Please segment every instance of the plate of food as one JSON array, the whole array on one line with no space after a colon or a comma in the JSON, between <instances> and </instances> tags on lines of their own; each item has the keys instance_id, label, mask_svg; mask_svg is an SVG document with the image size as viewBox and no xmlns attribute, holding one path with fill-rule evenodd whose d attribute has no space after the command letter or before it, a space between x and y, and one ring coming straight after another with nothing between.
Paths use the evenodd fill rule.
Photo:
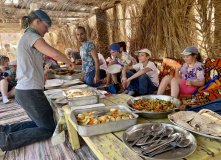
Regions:
<instances>
[{"instance_id":1,"label":"plate of food","mask_svg":"<svg viewBox=\"0 0 221 160\"><path fill-rule=\"evenodd\" d=\"M221 139L221 116L218 114L210 110L206 109L203 109L198 112L199 113L192 111L179 111L179 112L168 115L168 119L174 124L184 129L197 134L200 135L211 138L216 139Z\"/></svg>"},{"instance_id":2,"label":"plate of food","mask_svg":"<svg viewBox=\"0 0 221 160\"><path fill-rule=\"evenodd\" d=\"M177 126L169 124L163 123L149 122L151 123L144 123L135 125L127 129L123 134L122 138L124 143L130 150L139 155L146 158L151 159L169 160L174 159L181 159L186 157L190 155L195 151L197 146L197 142L194 136L189 132Z\"/></svg>"},{"instance_id":3,"label":"plate of food","mask_svg":"<svg viewBox=\"0 0 221 160\"><path fill-rule=\"evenodd\" d=\"M135 111L139 111L139 115L142 117L158 119L156 118L167 118L168 114L169 114L174 111L177 110L181 103L179 100L179 99L169 96L163 95L147 95L143 96L135 97L127 101L127 105L131 110Z\"/></svg>"},{"instance_id":4,"label":"plate of food","mask_svg":"<svg viewBox=\"0 0 221 160\"><path fill-rule=\"evenodd\" d=\"M123 67L117 64L112 64L114 65L110 65L107 69L107 73L108 72L112 74L118 73L121 72L122 68Z\"/></svg>"}]
</instances>

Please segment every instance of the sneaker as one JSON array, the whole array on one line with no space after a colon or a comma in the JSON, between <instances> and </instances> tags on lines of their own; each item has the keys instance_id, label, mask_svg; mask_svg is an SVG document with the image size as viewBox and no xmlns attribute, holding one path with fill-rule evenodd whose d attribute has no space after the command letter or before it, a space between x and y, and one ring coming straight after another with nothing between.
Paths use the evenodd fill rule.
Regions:
<instances>
[{"instance_id":1,"label":"sneaker","mask_svg":"<svg viewBox=\"0 0 221 160\"><path fill-rule=\"evenodd\" d=\"M123 94L128 94L129 92L129 90L125 90L125 91L121 93Z\"/></svg>"},{"instance_id":2,"label":"sneaker","mask_svg":"<svg viewBox=\"0 0 221 160\"><path fill-rule=\"evenodd\" d=\"M133 96L135 95L135 91L129 91L128 95Z\"/></svg>"},{"instance_id":3,"label":"sneaker","mask_svg":"<svg viewBox=\"0 0 221 160\"><path fill-rule=\"evenodd\" d=\"M4 96L3 99L3 103L6 104L10 102L10 100L6 97L8 96Z\"/></svg>"}]
</instances>

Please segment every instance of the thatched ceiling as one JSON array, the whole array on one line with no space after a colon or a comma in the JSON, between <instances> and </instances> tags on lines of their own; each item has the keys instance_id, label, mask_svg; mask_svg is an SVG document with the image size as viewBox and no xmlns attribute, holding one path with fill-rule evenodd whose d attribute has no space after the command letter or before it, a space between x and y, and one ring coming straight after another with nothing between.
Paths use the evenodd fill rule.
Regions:
<instances>
[{"instance_id":1,"label":"thatched ceiling","mask_svg":"<svg viewBox=\"0 0 221 160\"><path fill-rule=\"evenodd\" d=\"M4 32L2 26L13 26L14 23L18 25L14 25L15 28L18 28L20 21L21 17L28 14L31 10L40 9L44 10L42 11L46 11L51 18L53 22L53 24L68 23L78 23L83 20L88 18L95 14L97 10L104 10L110 8L114 6L122 1L112 0L0 0L0 24L1 28L2 28L0 32Z\"/></svg>"}]
</instances>

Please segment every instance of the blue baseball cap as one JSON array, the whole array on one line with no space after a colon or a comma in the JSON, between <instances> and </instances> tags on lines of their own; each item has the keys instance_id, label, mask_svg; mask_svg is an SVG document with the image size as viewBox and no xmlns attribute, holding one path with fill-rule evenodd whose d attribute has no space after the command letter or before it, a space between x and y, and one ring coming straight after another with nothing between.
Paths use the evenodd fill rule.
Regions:
<instances>
[{"instance_id":1,"label":"blue baseball cap","mask_svg":"<svg viewBox=\"0 0 221 160\"><path fill-rule=\"evenodd\" d=\"M189 55L193 53L194 54L199 54L198 49L196 47L192 46L188 47L183 51L184 52L180 54L185 55Z\"/></svg>"},{"instance_id":2,"label":"blue baseball cap","mask_svg":"<svg viewBox=\"0 0 221 160\"><path fill-rule=\"evenodd\" d=\"M120 47L118 43L112 43L110 46L110 50L114 51L115 52L120 52Z\"/></svg>"},{"instance_id":3,"label":"blue baseball cap","mask_svg":"<svg viewBox=\"0 0 221 160\"><path fill-rule=\"evenodd\" d=\"M52 23L50 17L43 11L39 9L40 10L37 10L33 11L41 21L43 21L47 23L50 28Z\"/></svg>"}]
</instances>

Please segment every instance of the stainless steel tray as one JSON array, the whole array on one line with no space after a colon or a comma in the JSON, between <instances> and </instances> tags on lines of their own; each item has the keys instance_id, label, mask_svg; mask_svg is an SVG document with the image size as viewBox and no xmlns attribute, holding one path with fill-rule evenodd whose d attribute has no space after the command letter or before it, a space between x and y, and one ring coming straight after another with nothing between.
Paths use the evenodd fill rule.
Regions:
<instances>
[{"instance_id":1,"label":"stainless steel tray","mask_svg":"<svg viewBox=\"0 0 221 160\"><path fill-rule=\"evenodd\" d=\"M133 98L127 101L127 106L132 110L137 111L139 110L137 110L132 107L131 106L132 102L133 104L135 100L139 100L140 99L144 100L149 99L153 99L157 98L163 100L169 101L176 104L178 109L178 107L179 107L181 103L179 99L171 97L172 96L160 95L147 95L145 96L141 96ZM173 113L173 110L165 112L156 112L142 111L140 111L144 113L139 113L140 116L143 117L154 119L162 118L166 118L172 111Z\"/></svg>"},{"instance_id":2,"label":"stainless steel tray","mask_svg":"<svg viewBox=\"0 0 221 160\"><path fill-rule=\"evenodd\" d=\"M62 91L64 96L66 97L67 100L68 98L68 105L70 108L78 106L93 104L98 103L99 101L99 97L100 95L99 90L98 92L95 88L91 87L86 87L82 88L75 88L78 89L85 89L94 93L95 95L88 96L74 97L70 97L72 98L67 97L66 93L64 92L70 90L75 90L73 89L66 89Z\"/></svg>"},{"instance_id":3,"label":"stainless steel tray","mask_svg":"<svg viewBox=\"0 0 221 160\"><path fill-rule=\"evenodd\" d=\"M84 71L80 70L76 70L76 69L73 71L79 71L80 73L72 75L62 75L54 74L50 71L47 72L47 77L52 78L56 78L60 79L69 80L78 79L85 76L85 75ZM55 69L55 71L64 70L66 70L66 68L57 68L59 69Z\"/></svg>"},{"instance_id":4,"label":"stainless steel tray","mask_svg":"<svg viewBox=\"0 0 221 160\"><path fill-rule=\"evenodd\" d=\"M153 157L150 157L143 155L139 147L132 147L132 143L129 143L126 139L128 133L132 134L134 132L147 126L155 124L153 123L142 123L144 124L139 124L135 125L128 129L123 133L123 141L126 146L132 151L137 154L143 157L151 159L159 159L163 160L176 159L180 159L188 156L194 152L197 146L197 142L194 136L189 132L185 130L174 125L162 123L163 124L167 126L173 127L174 131L177 132L182 133L188 140L189 138L191 142L189 146L185 148L174 148L174 149L160 154Z\"/></svg>"},{"instance_id":5,"label":"stainless steel tray","mask_svg":"<svg viewBox=\"0 0 221 160\"><path fill-rule=\"evenodd\" d=\"M215 136L206 134L191 130L180 125L175 122L169 118L167 118L171 121L170 122L177 126L186 130L197 134L200 135L210 138L216 139L220 139L221 141L221 136Z\"/></svg>"},{"instance_id":6,"label":"stainless steel tray","mask_svg":"<svg viewBox=\"0 0 221 160\"><path fill-rule=\"evenodd\" d=\"M86 137L101 134L118 131L127 129L128 128L136 124L137 122L138 115L133 113L130 113L131 111L126 106L120 105L116 105L112 106L96 107L95 107L84 109L84 106L82 106L82 109L74 109L73 107L73 109L70 116L72 121L74 122L77 128L78 134L84 137ZM103 123L95 125L90 125L84 126L78 125L77 121L75 117L80 113L85 112L89 112L103 110L110 111L110 108L117 108L121 110L124 110L129 113L133 115L134 118L132 119L122 120L113 122Z\"/></svg>"}]
</instances>

